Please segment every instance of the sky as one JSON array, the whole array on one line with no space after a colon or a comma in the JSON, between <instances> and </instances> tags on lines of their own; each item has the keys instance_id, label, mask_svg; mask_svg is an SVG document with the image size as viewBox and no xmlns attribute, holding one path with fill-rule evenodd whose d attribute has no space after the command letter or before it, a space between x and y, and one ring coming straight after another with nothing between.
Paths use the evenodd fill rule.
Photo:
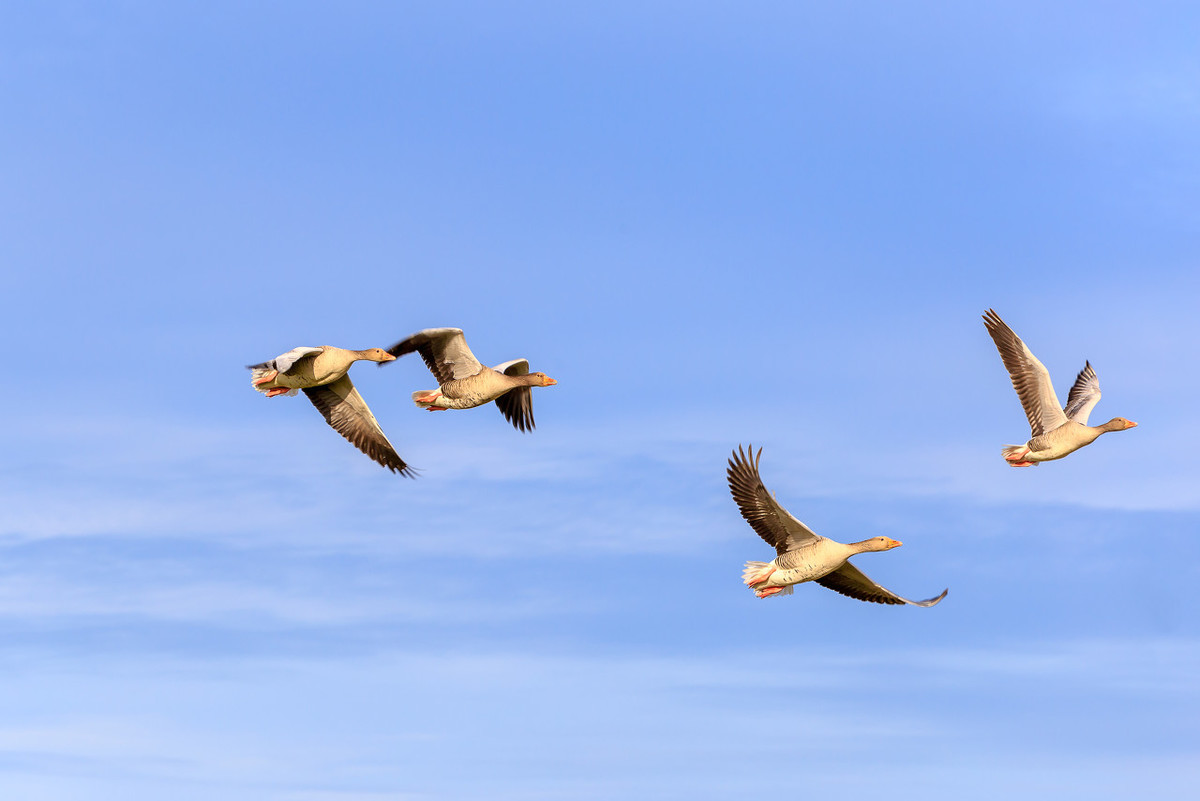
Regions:
<instances>
[{"instance_id":1,"label":"sky","mask_svg":"<svg viewBox=\"0 0 1200 801\"><path fill-rule=\"evenodd\" d=\"M890 799L1200 797L1200 426L1195 419L1200 295L1200 11L1188 4L728 3L216 2L7 4L0 9L0 322L8 345L0 454L0 797L27 799L383 801L887 795ZM386 347L423 327L459 326L483 363L525 358L560 383L533 392L537 431L521 435L492 408L426 414L409 396L434 384L418 358L352 368L353 380L417 480L389 474L341 439L305 399L253 393L245 367L301 346ZM854 560L870 577L907 598L950 594L933 609L864 604L806 584L789 597L759 600L740 583L742 563L774 555L737 514L724 475L731 450L761 446L764 483L794 515L833 540L896 537L905 547ZM1061 397L1088 359L1105 390L1092 422L1122 415L1140 423L1060 461L1015 471L999 448L1028 439L1028 424L979 315L994 307L1048 367Z\"/></svg>"}]
</instances>

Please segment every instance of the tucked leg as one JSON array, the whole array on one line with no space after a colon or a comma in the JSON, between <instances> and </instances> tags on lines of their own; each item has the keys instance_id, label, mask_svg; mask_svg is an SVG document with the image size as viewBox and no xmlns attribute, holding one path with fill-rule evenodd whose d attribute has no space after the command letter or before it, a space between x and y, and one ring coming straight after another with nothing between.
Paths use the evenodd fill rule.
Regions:
<instances>
[{"instance_id":1,"label":"tucked leg","mask_svg":"<svg viewBox=\"0 0 1200 801\"><path fill-rule=\"evenodd\" d=\"M757 572L746 576L744 580L746 585L752 587L767 581L777 569L768 565Z\"/></svg>"},{"instance_id":2,"label":"tucked leg","mask_svg":"<svg viewBox=\"0 0 1200 801\"><path fill-rule=\"evenodd\" d=\"M1005 458L1012 466L1029 466L1035 463L1026 459L1031 451L1027 446L1018 451L1014 451L1006 455Z\"/></svg>"}]
</instances>

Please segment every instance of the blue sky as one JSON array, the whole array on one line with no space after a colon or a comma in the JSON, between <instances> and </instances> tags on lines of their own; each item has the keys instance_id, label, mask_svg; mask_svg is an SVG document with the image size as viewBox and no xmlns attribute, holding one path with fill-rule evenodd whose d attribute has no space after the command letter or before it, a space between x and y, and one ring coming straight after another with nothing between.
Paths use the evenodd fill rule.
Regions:
<instances>
[{"instance_id":1,"label":"blue sky","mask_svg":"<svg viewBox=\"0 0 1200 801\"><path fill-rule=\"evenodd\" d=\"M1200 13L1185 4L726 4L139 3L9 5L0 11L0 256L7 374L0 511L0 787L4 798L385 800L728 798L735 794L885 793L893 799L1188 796L1200 781L1200 631L1193 589L1200 577L1200 426L1196 421L1200 219ZM402 457L423 471L415 482L382 471L327 428L304 398L265 399L251 390L245 366L301 345L381 346L431 326L460 326L483 362L525 357L560 383L534 392L538 431L521 436L492 408L428 415L408 395L433 384L418 359L351 373ZM730 501L723 472L731 448L762 444L764 480L795 515L835 540L895 536L905 547L856 560L872 578L909 598L951 593L934 609L875 607L804 585L791 597L760 602L739 583L743 561L771 557ZM1061 394L1089 358L1106 393L1092 417L1127 416L1141 424L1059 462L1015 471L998 454L1029 429L979 314L994 307L1047 365Z\"/></svg>"}]
</instances>

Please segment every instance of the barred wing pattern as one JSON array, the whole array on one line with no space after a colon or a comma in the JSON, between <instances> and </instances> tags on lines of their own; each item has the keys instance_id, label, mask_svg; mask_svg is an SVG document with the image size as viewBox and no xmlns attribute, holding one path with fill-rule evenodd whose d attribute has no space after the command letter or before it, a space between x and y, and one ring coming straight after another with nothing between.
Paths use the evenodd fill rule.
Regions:
<instances>
[{"instance_id":1,"label":"barred wing pattern","mask_svg":"<svg viewBox=\"0 0 1200 801\"><path fill-rule=\"evenodd\" d=\"M727 475L730 491L743 517L762 539L775 548L779 555L820 539L818 535L784 509L766 489L759 474L758 464L761 459L762 448L755 454L751 445L748 453L739 445L738 450L730 460Z\"/></svg>"},{"instance_id":2,"label":"barred wing pattern","mask_svg":"<svg viewBox=\"0 0 1200 801\"><path fill-rule=\"evenodd\" d=\"M362 452L381 465L392 471L408 477L416 477L413 469L404 462L385 435L371 411L354 386L348 376L344 376L331 384L306 388L302 390L329 424L333 428Z\"/></svg>"}]
</instances>

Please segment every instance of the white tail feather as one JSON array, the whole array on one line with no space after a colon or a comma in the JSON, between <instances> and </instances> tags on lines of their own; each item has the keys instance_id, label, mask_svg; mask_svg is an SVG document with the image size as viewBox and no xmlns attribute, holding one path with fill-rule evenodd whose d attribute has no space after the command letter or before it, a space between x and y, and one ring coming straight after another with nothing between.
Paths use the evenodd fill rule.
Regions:
<instances>
[{"instance_id":1,"label":"white tail feather","mask_svg":"<svg viewBox=\"0 0 1200 801\"><path fill-rule=\"evenodd\" d=\"M751 583L751 577L763 572L769 565L769 563L758 561L747 561L745 564L742 577L748 587Z\"/></svg>"},{"instance_id":2,"label":"white tail feather","mask_svg":"<svg viewBox=\"0 0 1200 801\"><path fill-rule=\"evenodd\" d=\"M755 590L755 587L769 580L776 569L772 563L757 561L746 561L743 573L743 583L757 593L762 589L766 589L769 587L761 587ZM792 594L792 588L789 584L780 588L780 585L769 585L773 589L778 588L776 594Z\"/></svg>"},{"instance_id":3,"label":"white tail feather","mask_svg":"<svg viewBox=\"0 0 1200 801\"><path fill-rule=\"evenodd\" d=\"M419 400L418 397L427 397L438 391L436 390L414 391L411 396L414 404L420 408L427 408L434 404L429 400Z\"/></svg>"},{"instance_id":4,"label":"white tail feather","mask_svg":"<svg viewBox=\"0 0 1200 801\"><path fill-rule=\"evenodd\" d=\"M1024 445L1016 446L1011 445L1002 447L1002 455L1013 467L1030 466L1015 463L1024 461L1029 452L1028 447ZM1034 462L1034 467L1039 463Z\"/></svg>"},{"instance_id":5,"label":"white tail feather","mask_svg":"<svg viewBox=\"0 0 1200 801\"><path fill-rule=\"evenodd\" d=\"M766 580L762 575L767 574L769 579L769 572L773 572L772 563L757 561L747 561L744 566L743 577L743 582L761 598L766 597L789 595L793 594L793 585L785 585L779 588L777 584L769 589L777 590L766 596L759 594L761 589L768 589L764 587L756 590L755 586Z\"/></svg>"},{"instance_id":6,"label":"white tail feather","mask_svg":"<svg viewBox=\"0 0 1200 801\"><path fill-rule=\"evenodd\" d=\"M274 368L263 366L251 368L251 379L253 388L257 391L264 394L275 388L272 381L268 381L263 383L255 383L261 378L273 372ZM294 396L298 393L298 389L290 389L287 393L280 393L289 396Z\"/></svg>"}]
</instances>

